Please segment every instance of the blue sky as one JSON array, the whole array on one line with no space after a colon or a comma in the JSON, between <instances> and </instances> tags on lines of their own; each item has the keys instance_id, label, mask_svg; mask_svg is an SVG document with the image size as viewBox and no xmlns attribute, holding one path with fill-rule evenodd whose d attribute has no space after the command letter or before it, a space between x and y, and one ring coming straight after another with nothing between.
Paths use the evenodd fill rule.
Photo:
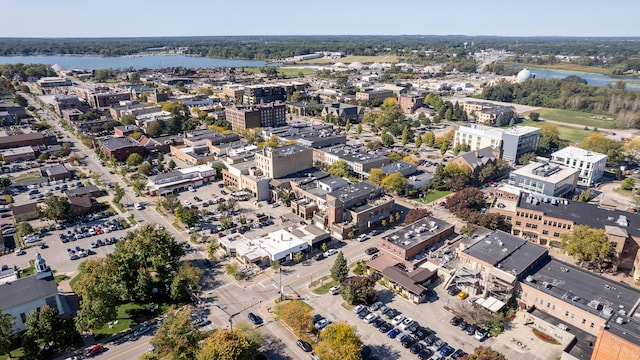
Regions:
<instances>
[{"instance_id":1,"label":"blue sky","mask_svg":"<svg viewBox=\"0 0 640 360\"><path fill-rule=\"evenodd\" d=\"M640 36L640 24L636 21L640 10L640 0L540 0L536 1L506 0L405 0L401 1L359 0L322 0L318 1L298 0L233 0L229 1L211 0L111 0L96 2L84 0L4 0L0 6L2 22L0 37L86 37L260 35L389 35L410 34L443 35L449 34L523 36Z\"/></svg>"}]
</instances>

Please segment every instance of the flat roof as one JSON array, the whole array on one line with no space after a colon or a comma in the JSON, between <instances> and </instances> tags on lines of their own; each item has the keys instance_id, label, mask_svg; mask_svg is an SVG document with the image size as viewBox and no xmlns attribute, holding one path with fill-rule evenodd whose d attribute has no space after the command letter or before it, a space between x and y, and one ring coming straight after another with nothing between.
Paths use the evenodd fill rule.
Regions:
<instances>
[{"instance_id":1,"label":"flat roof","mask_svg":"<svg viewBox=\"0 0 640 360\"><path fill-rule=\"evenodd\" d=\"M553 325L563 324L566 328L567 332L575 336L576 342L567 349L564 350L578 359L591 359L592 354L596 341L596 336L590 334L550 314L543 311L536 307L529 313Z\"/></svg>"},{"instance_id":2,"label":"flat roof","mask_svg":"<svg viewBox=\"0 0 640 360\"><path fill-rule=\"evenodd\" d=\"M510 173L542 181L553 183L557 183L574 175L580 171L574 168L571 168L554 163L532 162L521 168L513 171Z\"/></svg>"},{"instance_id":3,"label":"flat roof","mask_svg":"<svg viewBox=\"0 0 640 360\"><path fill-rule=\"evenodd\" d=\"M334 191L327 194L341 200L342 202L346 202L353 199L366 197L369 194L380 190L381 187L365 181L347 186Z\"/></svg>"},{"instance_id":4,"label":"flat roof","mask_svg":"<svg viewBox=\"0 0 640 360\"><path fill-rule=\"evenodd\" d=\"M295 144L291 144L293 145L290 145L278 148L268 148L270 149L266 150L271 152L272 156L284 157L299 153L308 151L312 151L311 149L300 145Z\"/></svg>"},{"instance_id":5,"label":"flat roof","mask_svg":"<svg viewBox=\"0 0 640 360\"><path fill-rule=\"evenodd\" d=\"M117 150L123 148L134 146L142 146L138 142L131 138L127 137L116 137L112 136L105 138L99 139L100 143L105 147L112 151Z\"/></svg>"},{"instance_id":6,"label":"flat roof","mask_svg":"<svg viewBox=\"0 0 640 360\"><path fill-rule=\"evenodd\" d=\"M339 158L349 162L355 162L364 164L381 160L387 158L373 151L363 152L351 146L347 145L337 145L324 150L330 153L337 155Z\"/></svg>"},{"instance_id":7,"label":"flat roof","mask_svg":"<svg viewBox=\"0 0 640 360\"><path fill-rule=\"evenodd\" d=\"M398 161L384 166L380 169L387 175L392 173L399 172L405 176L410 175L416 172L416 166L412 164L407 163L403 161Z\"/></svg>"},{"instance_id":8,"label":"flat roof","mask_svg":"<svg viewBox=\"0 0 640 360\"><path fill-rule=\"evenodd\" d=\"M581 161L592 162L596 162L607 158L607 155L596 152L590 151L573 146L568 146L552 153L552 158L556 157L560 157L574 159Z\"/></svg>"},{"instance_id":9,"label":"flat roof","mask_svg":"<svg viewBox=\"0 0 640 360\"><path fill-rule=\"evenodd\" d=\"M502 231L496 230L482 238L474 244L465 249L463 253L481 261L488 263L506 272L514 271L516 275L521 273L537 260L546 255L547 249L541 246L528 242L528 241Z\"/></svg>"},{"instance_id":10,"label":"flat roof","mask_svg":"<svg viewBox=\"0 0 640 360\"><path fill-rule=\"evenodd\" d=\"M384 237L383 240L387 241L400 246L406 249L408 249L431 238L435 235L447 229L452 225L445 221L431 216L426 217L414 222Z\"/></svg>"},{"instance_id":11,"label":"flat roof","mask_svg":"<svg viewBox=\"0 0 640 360\"><path fill-rule=\"evenodd\" d=\"M549 258L531 270L523 283L545 293L588 312L607 320L612 317L617 318L622 310L625 314L624 319L631 315L640 299L639 291L623 283L603 277L556 259Z\"/></svg>"}]
</instances>

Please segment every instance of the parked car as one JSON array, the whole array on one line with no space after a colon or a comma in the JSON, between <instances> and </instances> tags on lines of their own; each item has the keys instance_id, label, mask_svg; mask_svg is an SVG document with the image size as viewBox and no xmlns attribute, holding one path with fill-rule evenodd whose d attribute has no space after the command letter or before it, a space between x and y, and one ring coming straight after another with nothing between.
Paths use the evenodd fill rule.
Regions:
<instances>
[{"instance_id":1,"label":"parked car","mask_svg":"<svg viewBox=\"0 0 640 360\"><path fill-rule=\"evenodd\" d=\"M301 339L299 339L296 341L296 345L301 348L304 352L311 352L312 350L312 349L311 345L307 342Z\"/></svg>"},{"instance_id":2,"label":"parked car","mask_svg":"<svg viewBox=\"0 0 640 360\"><path fill-rule=\"evenodd\" d=\"M317 330L321 330L325 327L330 324L330 321L326 319L322 319L315 323L314 326Z\"/></svg>"},{"instance_id":3,"label":"parked car","mask_svg":"<svg viewBox=\"0 0 640 360\"><path fill-rule=\"evenodd\" d=\"M369 237L366 234L362 234L357 237L357 241L360 242L366 241Z\"/></svg>"},{"instance_id":4,"label":"parked car","mask_svg":"<svg viewBox=\"0 0 640 360\"><path fill-rule=\"evenodd\" d=\"M257 317L254 313L250 312L249 314L248 312L248 317L251 322L255 325L257 325L262 324L263 320L258 316Z\"/></svg>"},{"instance_id":5,"label":"parked car","mask_svg":"<svg viewBox=\"0 0 640 360\"><path fill-rule=\"evenodd\" d=\"M340 293L340 286L338 285L336 286L334 286L329 289L329 293L332 295L336 295Z\"/></svg>"},{"instance_id":6,"label":"parked car","mask_svg":"<svg viewBox=\"0 0 640 360\"><path fill-rule=\"evenodd\" d=\"M370 255L372 255L380 251L379 250L377 247L370 247L365 250L365 254Z\"/></svg>"},{"instance_id":7,"label":"parked car","mask_svg":"<svg viewBox=\"0 0 640 360\"><path fill-rule=\"evenodd\" d=\"M396 338L396 336L402 331L398 330L400 329L394 328L387 333L387 337L392 339Z\"/></svg>"},{"instance_id":8,"label":"parked car","mask_svg":"<svg viewBox=\"0 0 640 360\"><path fill-rule=\"evenodd\" d=\"M324 252L324 256L327 257L331 256L332 255L336 254L339 252L335 249L328 249L328 250Z\"/></svg>"}]
</instances>

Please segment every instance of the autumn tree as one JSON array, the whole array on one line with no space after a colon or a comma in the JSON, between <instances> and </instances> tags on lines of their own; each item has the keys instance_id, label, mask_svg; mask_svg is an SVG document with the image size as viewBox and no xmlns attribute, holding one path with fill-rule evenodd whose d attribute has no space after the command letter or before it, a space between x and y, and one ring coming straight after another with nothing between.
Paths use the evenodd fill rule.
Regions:
<instances>
[{"instance_id":1,"label":"autumn tree","mask_svg":"<svg viewBox=\"0 0 640 360\"><path fill-rule=\"evenodd\" d=\"M478 346L480 347L475 348L473 353L464 356L459 359L461 360L507 360L507 358L502 354L494 350L490 347L482 346Z\"/></svg>"},{"instance_id":2,"label":"autumn tree","mask_svg":"<svg viewBox=\"0 0 640 360\"><path fill-rule=\"evenodd\" d=\"M129 155L126 161L126 162L129 167L134 167L140 165L143 161L144 160L142 156L140 154L136 153L133 153Z\"/></svg>"},{"instance_id":3,"label":"autumn tree","mask_svg":"<svg viewBox=\"0 0 640 360\"><path fill-rule=\"evenodd\" d=\"M372 168L369 173L369 176L368 181L374 184L379 185L380 185L383 179L385 178L386 174L379 168Z\"/></svg>"},{"instance_id":4,"label":"autumn tree","mask_svg":"<svg viewBox=\"0 0 640 360\"><path fill-rule=\"evenodd\" d=\"M342 252L343 251L339 251L336 257L334 264L331 269L331 275L334 280L340 282L344 281L348 274L348 268L347 263Z\"/></svg>"},{"instance_id":5,"label":"autumn tree","mask_svg":"<svg viewBox=\"0 0 640 360\"><path fill-rule=\"evenodd\" d=\"M67 197L53 196L47 196L43 202L37 205L36 211L39 217L43 218L43 217L57 222L68 219L70 216L69 212L71 205Z\"/></svg>"},{"instance_id":6,"label":"autumn tree","mask_svg":"<svg viewBox=\"0 0 640 360\"><path fill-rule=\"evenodd\" d=\"M278 304L276 310L278 317L290 326L294 331L298 335L304 334L311 330L311 311L309 306L301 300L294 300L292 301Z\"/></svg>"},{"instance_id":7,"label":"autumn tree","mask_svg":"<svg viewBox=\"0 0 640 360\"><path fill-rule=\"evenodd\" d=\"M419 135L417 135L414 140L416 149L420 148L422 146L423 140L422 142L422 137Z\"/></svg>"},{"instance_id":8,"label":"autumn tree","mask_svg":"<svg viewBox=\"0 0 640 360\"><path fill-rule=\"evenodd\" d=\"M447 197L445 207L457 216L459 212L460 213L466 210L480 210L484 205L484 193L476 188L469 187L461 190Z\"/></svg>"},{"instance_id":9,"label":"autumn tree","mask_svg":"<svg viewBox=\"0 0 640 360\"><path fill-rule=\"evenodd\" d=\"M273 134L267 142L267 146L273 148L277 148L279 144L279 140L278 136L274 135Z\"/></svg>"},{"instance_id":10,"label":"autumn tree","mask_svg":"<svg viewBox=\"0 0 640 360\"><path fill-rule=\"evenodd\" d=\"M559 131L557 125L549 123L544 123L541 128L540 133L540 137L538 145L538 154L544 155L559 148L561 141Z\"/></svg>"},{"instance_id":11,"label":"autumn tree","mask_svg":"<svg viewBox=\"0 0 640 360\"><path fill-rule=\"evenodd\" d=\"M80 264L78 278L74 286L74 290L80 297L80 307L75 318L76 326L79 331L83 331L100 327L117 317L117 306L124 290L119 284L118 277L118 268L117 263L110 258L91 258Z\"/></svg>"},{"instance_id":12,"label":"autumn tree","mask_svg":"<svg viewBox=\"0 0 640 360\"><path fill-rule=\"evenodd\" d=\"M350 304L360 304L358 303L370 304L376 297L377 293L375 289L375 279L372 277L355 276L346 280L341 284L342 290L341 294L345 301Z\"/></svg>"},{"instance_id":13,"label":"autumn tree","mask_svg":"<svg viewBox=\"0 0 640 360\"><path fill-rule=\"evenodd\" d=\"M430 147L434 147L435 141L435 136L433 132L425 132L422 136L422 140L424 144Z\"/></svg>"},{"instance_id":14,"label":"autumn tree","mask_svg":"<svg viewBox=\"0 0 640 360\"><path fill-rule=\"evenodd\" d=\"M561 234L561 243L560 248L569 255L573 256L582 263L586 261L596 263L601 265L603 261L608 259L611 255L612 245L607 239L604 229L595 229L585 225L574 225L571 231L567 233Z\"/></svg>"},{"instance_id":15,"label":"autumn tree","mask_svg":"<svg viewBox=\"0 0 640 360\"><path fill-rule=\"evenodd\" d=\"M414 209L410 209L406 216L404 221L404 225L408 225L414 222L431 215L432 213L428 209L424 208L412 208Z\"/></svg>"},{"instance_id":16,"label":"autumn tree","mask_svg":"<svg viewBox=\"0 0 640 360\"><path fill-rule=\"evenodd\" d=\"M386 177L381 181L381 185L387 192L399 194L403 193L406 188L408 184L408 180L399 172L395 172Z\"/></svg>"},{"instance_id":17,"label":"autumn tree","mask_svg":"<svg viewBox=\"0 0 640 360\"><path fill-rule=\"evenodd\" d=\"M352 326L345 322L339 322L326 326L320 334L320 342L314 347L314 351L321 359L332 360L357 360L361 358L362 347L363 343L357 333L355 326Z\"/></svg>"},{"instance_id":18,"label":"autumn tree","mask_svg":"<svg viewBox=\"0 0 640 360\"><path fill-rule=\"evenodd\" d=\"M204 341L201 347L197 352L195 359L198 360L252 360L261 344L255 340L255 337L247 336L246 333L239 330L218 329L212 332Z\"/></svg>"},{"instance_id":19,"label":"autumn tree","mask_svg":"<svg viewBox=\"0 0 640 360\"><path fill-rule=\"evenodd\" d=\"M195 327L191 318L191 311L188 307L181 310L172 309L168 313L168 315L163 321L150 341L151 345L155 346L157 352L161 358L172 359L193 359L199 347L199 343L203 338L203 334Z\"/></svg>"},{"instance_id":20,"label":"autumn tree","mask_svg":"<svg viewBox=\"0 0 640 360\"><path fill-rule=\"evenodd\" d=\"M13 332L13 328L15 321L14 317L10 314L4 313L0 309L0 354L8 354L11 348L11 336Z\"/></svg>"},{"instance_id":21,"label":"autumn tree","mask_svg":"<svg viewBox=\"0 0 640 360\"><path fill-rule=\"evenodd\" d=\"M583 149L600 153L607 155L607 164L610 166L617 166L619 162L623 159L622 143L608 138L603 133L597 132L591 134L582 140L579 145Z\"/></svg>"}]
</instances>

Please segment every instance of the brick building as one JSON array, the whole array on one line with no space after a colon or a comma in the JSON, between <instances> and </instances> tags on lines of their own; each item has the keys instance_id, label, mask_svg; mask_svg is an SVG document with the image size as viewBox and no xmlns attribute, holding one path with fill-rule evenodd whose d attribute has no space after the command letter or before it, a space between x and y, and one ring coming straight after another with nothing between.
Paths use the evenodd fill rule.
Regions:
<instances>
[{"instance_id":1,"label":"brick building","mask_svg":"<svg viewBox=\"0 0 640 360\"><path fill-rule=\"evenodd\" d=\"M236 106L230 107L225 110L225 115L228 122L230 122L234 131L241 131L246 129L264 127L278 127L286 125L286 105L282 102L276 102L274 103L264 104L249 106Z\"/></svg>"},{"instance_id":2,"label":"brick building","mask_svg":"<svg viewBox=\"0 0 640 360\"><path fill-rule=\"evenodd\" d=\"M96 146L109 157L113 157L119 161L126 161L129 156L133 153L137 153L144 157L145 153L145 148L137 141L128 137L120 137L110 136L96 140Z\"/></svg>"}]
</instances>

